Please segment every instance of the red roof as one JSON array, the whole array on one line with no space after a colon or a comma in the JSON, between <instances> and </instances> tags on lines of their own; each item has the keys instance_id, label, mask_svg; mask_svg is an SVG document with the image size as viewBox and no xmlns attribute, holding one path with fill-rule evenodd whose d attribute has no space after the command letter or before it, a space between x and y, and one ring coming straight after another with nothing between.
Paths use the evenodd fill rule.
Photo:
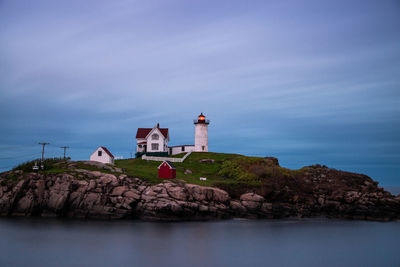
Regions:
<instances>
[{"instance_id":1,"label":"red roof","mask_svg":"<svg viewBox=\"0 0 400 267\"><path fill-rule=\"evenodd\" d=\"M102 148L110 157L114 158L114 157L108 149L102 146L99 148Z\"/></svg>"},{"instance_id":2,"label":"red roof","mask_svg":"<svg viewBox=\"0 0 400 267\"><path fill-rule=\"evenodd\" d=\"M150 132L153 128L138 128L136 136L137 140L139 138L146 138L146 137ZM167 138L168 134L168 128L158 128L164 137Z\"/></svg>"},{"instance_id":3,"label":"red roof","mask_svg":"<svg viewBox=\"0 0 400 267\"><path fill-rule=\"evenodd\" d=\"M168 161L163 161L158 167L159 170L161 166L165 163L169 166L170 169L176 169L176 168L172 162Z\"/></svg>"}]
</instances>

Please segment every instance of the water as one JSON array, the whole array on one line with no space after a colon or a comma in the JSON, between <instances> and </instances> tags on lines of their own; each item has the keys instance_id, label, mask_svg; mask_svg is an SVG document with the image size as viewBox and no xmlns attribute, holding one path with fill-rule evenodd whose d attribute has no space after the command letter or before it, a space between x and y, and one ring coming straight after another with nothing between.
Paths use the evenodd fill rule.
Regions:
<instances>
[{"instance_id":1,"label":"water","mask_svg":"<svg viewBox=\"0 0 400 267\"><path fill-rule=\"evenodd\" d=\"M239 220L203 222L156 223L133 221L91 221L20 218L16 219L0 218L0 266L174 266L400 266L400 222L390 222L386 223L374 222L318 219L302 220Z\"/></svg>"}]
</instances>

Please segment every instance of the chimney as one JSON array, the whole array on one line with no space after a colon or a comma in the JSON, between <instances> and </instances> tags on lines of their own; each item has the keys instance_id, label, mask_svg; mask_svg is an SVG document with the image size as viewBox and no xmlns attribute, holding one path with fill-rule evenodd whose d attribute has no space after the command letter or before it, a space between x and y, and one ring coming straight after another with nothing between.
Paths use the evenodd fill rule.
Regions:
<instances>
[{"instance_id":1,"label":"chimney","mask_svg":"<svg viewBox=\"0 0 400 267\"><path fill-rule=\"evenodd\" d=\"M157 123L157 128L159 128L159 123Z\"/></svg>"}]
</instances>

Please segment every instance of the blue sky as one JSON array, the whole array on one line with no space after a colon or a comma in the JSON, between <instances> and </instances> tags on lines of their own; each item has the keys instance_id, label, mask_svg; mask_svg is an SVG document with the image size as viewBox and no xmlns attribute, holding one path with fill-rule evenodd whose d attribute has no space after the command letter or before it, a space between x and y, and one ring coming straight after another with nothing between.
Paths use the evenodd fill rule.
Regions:
<instances>
[{"instance_id":1,"label":"blue sky","mask_svg":"<svg viewBox=\"0 0 400 267\"><path fill-rule=\"evenodd\" d=\"M0 167L3 171L19 162L39 156L42 148L36 142L51 142L46 151L48 156L61 156L64 144L70 146L69 155L75 160L86 159L98 145L107 146L114 155L127 157L134 149L136 128L151 127L157 123L170 129L171 145L194 143L194 127L192 119L202 111L210 118L209 149L216 152L230 152L261 156L277 156L283 166L294 168L319 163L335 168L364 173L386 185L400 185L400 1L298 1L40 1L1 0L0 6Z\"/></svg>"}]
</instances>

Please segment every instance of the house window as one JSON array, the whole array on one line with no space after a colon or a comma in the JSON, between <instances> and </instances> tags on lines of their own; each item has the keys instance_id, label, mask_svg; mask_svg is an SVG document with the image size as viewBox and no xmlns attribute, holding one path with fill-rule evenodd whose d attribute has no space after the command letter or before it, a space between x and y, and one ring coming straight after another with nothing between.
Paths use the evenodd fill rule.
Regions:
<instances>
[{"instance_id":1,"label":"house window","mask_svg":"<svg viewBox=\"0 0 400 267\"><path fill-rule=\"evenodd\" d=\"M139 148L142 148L142 145L138 145Z\"/></svg>"},{"instance_id":2,"label":"house window","mask_svg":"<svg viewBox=\"0 0 400 267\"><path fill-rule=\"evenodd\" d=\"M181 148L182 153L184 150L185 152L185 149L183 145Z\"/></svg>"},{"instance_id":3,"label":"house window","mask_svg":"<svg viewBox=\"0 0 400 267\"><path fill-rule=\"evenodd\" d=\"M98 156L101 157L102 155L102 151L99 150L98 152Z\"/></svg>"},{"instance_id":4,"label":"house window","mask_svg":"<svg viewBox=\"0 0 400 267\"><path fill-rule=\"evenodd\" d=\"M152 149L153 150L158 150L159 148L159 144L155 143L153 143L152 145L151 143Z\"/></svg>"},{"instance_id":5,"label":"house window","mask_svg":"<svg viewBox=\"0 0 400 267\"><path fill-rule=\"evenodd\" d=\"M159 140L159 135L155 133L155 134L152 135L152 140Z\"/></svg>"}]
</instances>

